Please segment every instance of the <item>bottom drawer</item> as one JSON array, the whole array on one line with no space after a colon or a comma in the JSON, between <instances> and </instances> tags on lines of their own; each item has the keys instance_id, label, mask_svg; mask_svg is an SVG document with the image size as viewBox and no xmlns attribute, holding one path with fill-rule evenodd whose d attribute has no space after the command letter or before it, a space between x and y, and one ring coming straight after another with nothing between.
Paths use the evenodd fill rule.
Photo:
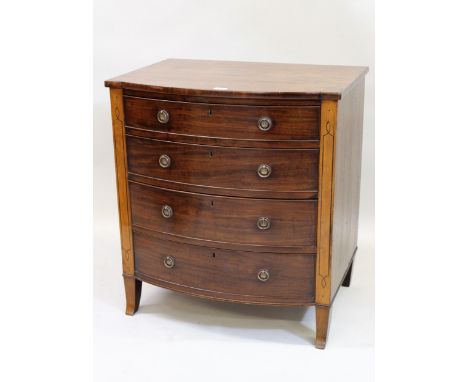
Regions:
<instances>
[{"instance_id":1,"label":"bottom drawer","mask_svg":"<svg viewBox=\"0 0 468 382\"><path fill-rule=\"evenodd\" d=\"M202 297L255 304L293 305L310 305L314 303L315 277L315 254L260 253L232 250L224 250L180 243L159 238L153 233L140 228L134 228L133 237L135 260L135 272L138 278L159 286Z\"/></svg>"}]
</instances>

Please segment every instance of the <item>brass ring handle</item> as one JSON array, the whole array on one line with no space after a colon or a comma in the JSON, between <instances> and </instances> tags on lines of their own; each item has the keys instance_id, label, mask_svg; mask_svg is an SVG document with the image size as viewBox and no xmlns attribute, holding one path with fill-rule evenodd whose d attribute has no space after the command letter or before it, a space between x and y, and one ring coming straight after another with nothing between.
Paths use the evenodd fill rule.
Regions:
<instances>
[{"instance_id":1,"label":"brass ring handle","mask_svg":"<svg viewBox=\"0 0 468 382\"><path fill-rule=\"evenodd\" d=\"M173 213L173 208L168 205L164 205L161 210L162 215L164 218L168 218L172 217Z\"/></svg>"},{"instance_id":2,"label":"brass ring handle","mask_svg":"<svg viewBox=\"0 0 468 382\"><path fill-rule=\"evenodd\" d=\"M258 281L259 280L263 282L266 282L269 278L269 271L266 269L260 269L257 274Z\"/></svg>"},{"instance_id":3,"label":"brass ring handle","mask_svg":"<svg viewBox=\"0 0 468 382\"><path fill-rule=\"evenodd\" d=\"M166 168L170 167L171 163L171 159L168 155L164 154L159 157L159 163L160 167L165 168Z\"/></svg>"},{"instance_id":4,"label":"brass ring handle","mask_svg":"<svg viewBox=\"0 0 468 382\"><path fill-rule=\"evenodd\" d=\"M272 171L272 169L270 165L266 164L261 164L258 166L257 173L261 178L267 178L271 175Z\"/></svg>"},{"instance_id":5,"label":"brass ring handle","mask_svg":"<svg viewBox=\"0 0 468 382\"><path fill-rule=\"evenodd\" d=\"M159 123L164 124L165 124L169 122L169 112L163 109L161 110L159 110L157 114L157 119Z\"/></svg>"},{"instance_id":6,"label":"brass ring handle","mask_svg":"<svg viewBox=\"0 0 468 382\"><path fill-rule=\"evenodd\" d=\"M166 256L163 261L165 267L168 268L173 268L175 265L175 258L172 256Z\"/></svg>"},{"instance_id":7,"label":"brass ring handle","mask_svg":"<svg viewBox=\"0 0 468 382\"><path fill-rule=\"evenodd\" d=\"M270 118L266 117L262 117L258 119L257 126L261 131L267 131L271 129L272 125L272 121Z\"/></svg>"},{"instance_id":8,"label":"brass ring handle","mask_svg":"<svg viewBox=\"0 0 468 382\"><path fill-rule=\"evenodd\" d=\"M270 228L271 224L271 220L267 217L259 217L257 221L257 228L261 230L266 230Z\"/></svg>"}]
</instances>

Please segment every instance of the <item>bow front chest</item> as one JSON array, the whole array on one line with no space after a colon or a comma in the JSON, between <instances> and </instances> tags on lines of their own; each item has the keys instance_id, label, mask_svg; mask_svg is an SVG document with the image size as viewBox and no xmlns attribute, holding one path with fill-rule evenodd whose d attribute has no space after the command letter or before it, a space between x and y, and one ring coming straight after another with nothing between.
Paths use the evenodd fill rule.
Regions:
<instances>
[{"instance_id":1,"label":"bow front chest","mask_svg":"<svg viewBox=\"0 0 468 382\"><path fill-rule=\"evenodd\" d=\"M126 313L132 315L137 311L143 282L195 296L239 303L285 306L316 306L316 347L325 348L331 305L340 286L349 286L357 239L364 90L364 78L367 68L352 67L188 60L169 59L107 81L105 85L110 88L126 306Z\"/></svg>"}]
</instances>

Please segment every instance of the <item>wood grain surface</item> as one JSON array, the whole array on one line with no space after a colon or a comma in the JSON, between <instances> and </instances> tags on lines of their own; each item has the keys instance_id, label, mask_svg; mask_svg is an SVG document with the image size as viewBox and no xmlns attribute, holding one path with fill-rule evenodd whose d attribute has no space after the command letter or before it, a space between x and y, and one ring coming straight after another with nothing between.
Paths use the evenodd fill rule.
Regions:
<instances>
[{"instance_id":1,"label":"wood grain surface","mask_svg":"<svg viewBox=\"0 0 468 382\"><path fill-rule=\"evenodd\" d=\"M111 89L110 94L112 118L114 149L118 203L120 230L123 271L126 275L133 275L134 267L134 263L132 243L130 201L128 189L127 174L128 170L127 166L126 145L124 125L124 118L122 90L118 89Z\"/></svg>"},{"instance_id":2,"label":"wood grain surface","mask_svg":"<svg viewBox=\"0 0 468 382\"><path fill-rule=\"evenodd\" d=\"M320 108L316 106L257 106L212 104L180 102L130 97L124 97L124 103L127 126L177 134L182 135L237 139L270 141L279 140L316 140L319 136L319 128ZM267 131L261 131L258 127L258 120L266 116L272 120L272 127ZM170 115L168 123L160 123L156 117L159 110L166 110Z\"/></svg>"},{"instance_id":3,"label":"wood grain surface","mask_svg":"<svg viewBox=\"0 0 468 382\"><path fill-rule=\"evenodd\" d=\"M182 237L195 238L209 241L256 246L263 245L286 247L291 246L309 246L309 252L315 252L316 234L316 211L317 203L313 200L273 200L227 197L198 194L167 190L129 182L132 207L132 219L134 225ZM271 220L271 228L264 230L257 229L257 219L265 216ZM163 205L169 205L173 211L173 217L164 219L161 212Z\"/></svg>"},{"instance_id":4,"label":"wood grain surface","mask_svg":"<svg viewBox=\"0 0 468 382\"><path fill-rule=\"evenodd\" d=\"M159 179L169 188L186 190L185 186L192 186L190 190L214 194L242 196L240 191L248 191L250 196L256 194L261 197L270 198L289 196L293 198L300 193L297 198L310 198L316 194L318 187L318 150L275 150L230 148L215 146L171 143L157 140L139 138L127 135L128 169L129 173ZM260 164L268 164L272 169L270 177L262 178L257 173ZM159 158L164 155L170 157L170 165L166 169L159 164Z\"/></svg>"},{"instance_id":5,"label":"wood grain surface","mask_svg":"<svg viewBox=\"0 0 468 382\"><path fill-rule=\"evenodd\" d=\"M321 139L319 173L319 191L318 214L317 241L316 293L316 300L317 304L325 305L330 303L330 294L331 282L330 277L331 257L331 239L333 208L334 157L335 153L335 143L337 108L337 101L323 101L321 111Z\"/></svg>"},{"instance_id":6,"label":"wood grain surface","mask_svg":"<svg viewBox=\"0 0 468 382\"><path fill-rule=\"evenodd\" d=\"M227 250L177 243L170 240L162 240L154 237L151 232L140 228L134 228L134 237L136 273L139 277L154 280L155 284L161 285L169 289L190 291L193 295L212 297L220 299L233 299L239 302L302 305L309 305L313 303L314 297L314 274L315 256L311 254L295 254L261 253ZM172 256L176 262L173 268L167 268L164 264L165 256ZM260 281L257 274L261 269L268 271L269 277L267 281Z\"/></svg>"},{"instance_id":7,"label":"wood grain surface","mask_svg":"<svg viewBox=\"0 0 468 382\"><path fill-rule=\"evenodd\" d=\"M309 97L302 98L292 97L278 97L273 95L269 97L262 96L242 97L233 97L226 96L222 93L212 94L208 95L204 94L194 95L186 95L167 93L155 91L133 90L134 89L123 88L123 95L132 97L167 100L194 103L217 104L245 105L258 106L320 106L321 100L316 97L309 98Z\"/></svg>"},{"instance_id":8,"label":"wood grain surface","mask_svg":"<svg viewBox=\"0 0 468 382\"><path fill-rule=\"evenodd\" d=\"M364 79L338 102L338 116L336 134L335 172L334 183L334 197L332 243L332 250L331 254L333 266L331 272L331 295L333 299L341 284L355 252L357 244L360 192L363 115L364 93Z\"/></svg>"},{"instance_id":9,"label":"wood grain surface","mask_svg":"<svg viewBox=\"0 0 468 382\"><path fill-rule=\"evenodd\" d=\"M256 304L286 306L316 305L316 347L322 349L326 346L332 304L341 285L349 286L357 243L364 93L364 77L368 69L361 67L169 59L106 81L106 86L110 87L122 254L127 314L135 314L139 305L142 281L190 295L218 300ZM272 173L268 178L260 178L257 172L259 164L271 165ZM259 129L258 123L261 118L271 119L271 128L266 131ZM269 218L270 228L263 230L257 226L259 218ZM172 163L166 169L159 165L159 157L167 155ZM157 115L162 109L170 115L167 123L159 122ZM162 215L162 206L170 206L172 214L169 218ZM257 277L261 269L269 276L265 283ZM168 256L172 257L174 268L163 265Z\"/></svg>"},{"instance_id":10,"label":"wood grain surface","mask_svg":"<svg viewBox=\"0 0 468 382\"><path fill-rule=\"evenodd\" d=\"M138 310L140 302L142 288L142 284L141 280L137 279L134 274L130 275L124 273L123 275L125 291L126 299L126 308L125 313L128 315L134 315Z\"/></svg>"},{"instance_id":11,"label":"wood grain surface","mask_svg":"<svg viewBox=\"0 0 468 382\"><path fill-rule=\"evenodd\" d=\"M315 347L319 349L324 349L326 345L328 335L330 315L331 308L327 306L322 306L318 305L315 307L316 311L316 330Z\"/></svg>"},{"instance_id":12,"label":"wood grain surface","mask_svg":"<svg viewBox=\"0 0 468 382\"><path fill-rule=\"evenodd\" d=\"M168 59L112 79L105 82L106 86L112 87L163 92L172 94L195 95L199 94L225 96L249 97L253 96L284 97L324 97L339 99L355 81L364 76L369 68L363 67L299 64L267 63L173 59Z\"/></svg>"}]
</instances>

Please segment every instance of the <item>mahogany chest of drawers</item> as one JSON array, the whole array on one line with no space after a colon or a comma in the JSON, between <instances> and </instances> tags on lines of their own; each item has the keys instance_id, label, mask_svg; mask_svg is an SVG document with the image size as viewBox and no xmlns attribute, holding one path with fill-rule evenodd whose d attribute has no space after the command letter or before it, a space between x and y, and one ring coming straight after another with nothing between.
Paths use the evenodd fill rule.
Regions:
<instances>
[{"instance_id":1,"label":"mahogany chest of drawers","mask_svg":"<svg viewBox=\"0 0 468 382\"><path fill-rule=\"evenodd\" d=\"M340 286L349 286L353 261L356 251L360 177L365 67L349 67L187 60L169 59L107 81L105 85L110 88L124 279L127 304L126 313L132 315L138 310L142 281L194 296L241 303L283 306L316 306L316 347L325 348L331 305Z\"/></svg>"}]
</instances>

